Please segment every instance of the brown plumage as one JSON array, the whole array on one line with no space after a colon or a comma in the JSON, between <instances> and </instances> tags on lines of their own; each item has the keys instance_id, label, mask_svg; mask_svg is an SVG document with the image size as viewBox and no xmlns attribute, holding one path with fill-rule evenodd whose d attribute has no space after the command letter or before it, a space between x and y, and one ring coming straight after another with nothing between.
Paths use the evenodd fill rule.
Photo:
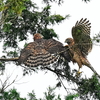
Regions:
<instances>
[{"instance_id":1,"label":"brown plumage","mask_svg":"<svg viewBox=\"0 0 100 100\"><path fill-rule=\"evenodd\" d=\"M80 73L79 71L83 64L84 65L85 65L90 68L93 72L97 74L97 73L91 65L86 57L87 57L87 56L92 49L92 42L90 36L90 29L91 27L89 21L87 19L83 19L83 18L79 21L77 21L75 25L72 29L72 33L73 39L72 38L68 38L64 41L69 45L65 45L68 46L70 51L70 55L72 59L71 59L73 63L77 63L79 67L78 73Z\"/></svg>"},{"instance_id":2,"label":"brown plumage","mask_svg":"<svg viewBox=\"0 0 100 100\"><path fill-rule=\"evenodd\" d=\"M53 39L43 39L43 36L41 34L37 33L35 33L33 38L34 40L34 42L29 43L22 51L19 58L18 63L21 64L25 64L27 66L32 67L36 67L40 65L44 66L49 65L57 61L58 60L60 55L64 57L66 57L64 58L68 61L70 61L70 57L67 51L60 54L61 55L57 54L57 53L61 51L65 51L65 48L62 43L59 42ZM66 54L68 56L63 56Z\"/></svg>"}]
</instances>

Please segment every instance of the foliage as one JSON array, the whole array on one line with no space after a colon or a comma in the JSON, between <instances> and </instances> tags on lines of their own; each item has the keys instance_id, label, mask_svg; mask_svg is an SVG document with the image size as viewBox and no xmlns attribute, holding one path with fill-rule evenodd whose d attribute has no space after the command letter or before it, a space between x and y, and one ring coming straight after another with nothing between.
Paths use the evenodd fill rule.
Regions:
<instances>
[{"instance_id":1,"label":"foliage","mask_svg":"<svg viewBox=\"0 0 100 100\"><path fill-rule=\"evenodd\" d=\"M59 4L63 3L63 0L42 0L47 4L49 4L51 2L55 2Z\"/></svg>"},{"instance_id":2,"label":"foliage","mask_svg":"<svg viewBox=\"0 0 100 100\"><path fill-rule=\"evenodd\" d=\"M0 61L0 71L6 70L5 69L5 62L4 61ZM1 73L2 73L2 72L1 71Z\"/></svg>"},{"instance_id":3,"label":"foliage","mask_svg":"<svg viewBox=\"0 0 100 100\"><path fill-rule=\"evenodd\" d=\"M68 17L69 16L62 17L64 16L58 15L50 15L50 10L51 6L49 5L48 5L42 9L39 13L38 8L35 3L30 2L32 1L28 1L26 2L25 3L25 7L26 9L22 11L22 15L19 17L18 15L17 18L15 13L9 13L11 12L7 10L6 9L3 13L7 12L9 15L10 16L5 19L5 23L2 24L0 28L1 28L0 33L0 41L1 39L4 43L4 45L3 45L5 49L9 47L18 48L18 42L25 40L29 39L26 37L28 37L28 33L33 34L38 32L44 35L44 37L48 39L48 38L57 37L57 35L53 29L52 28L48 28L48 26L53 25L57 23L60 23Z\"/></svg>"},{"instance_id":4,"label":"foliage","mask_svg":"<svg viewBox=\"0 0 100 100\"><path fill-rule=\"evenodd\" d=\"M82 99L82 100L86 100L86 98L89 99L91 97L95 99L96 99L100 100L100 84L99 79L95 76L97 75L93 75L91 78L87 79L81 79L78 83L78 92L80 96Z\"/></svg>"},{"instance_id":5,"label":"foliage","mask_svg":"<svg viewBox=\"0 0 100 100\"><path fill-rule=\"evenodd\" d=\"M96 34L93 38L93 42L94 41L98 43L100 43L100 33Z\"/></svg>"},{"instance_id":6,"label":"foliage","mask_svg":"<svg viewBox=\"0 0 100 100\"><path fill-rule=\"evenodd\" d=\"M59 4L59 5L65 1L63 0L42 0L47 4L49 4L51 2L55 2ZM88 2L90 2L90 0L81 0L87 3Z\"/></svg>"},{"instance_id":7,"label":"foliage","mask_svg":"<svg viewBox=\"0 0 100 100\"><path fill-rule=\"evenodd\" d=\"M0 70L2 75L3 73L3 72L5 69L5 64L6 66L5 61L0 61ZM7 58L4 56L2 56L2 58Z\"/></svg>"},{"instance_id":8,"label":"foliage","mask_svg":"<svg viewBox=\"0 0 100 100\"><path fill-rule=\"evenodd\" d=\"M80 95L76 94L71 94L73 95L69 95L65 97L65 100L73 100L73 99L78 97Z\"/></svg>"},{"instance_id":9,"label":"foliage","mask_svg":"<svg viewBox=\"0 0 100 100\"><path fill-rule=\"evenodd\" d=\"M45 97L43 98L46 100L61 100L61 99L60 95L56 96L54 90L57 88L52 88L50 87L46 90L48 91L44 93Z\"/></svg>"},{"instance_id":10,"label":"foliage","mask_svg":"<svg viewBox=\"0 0 100 100\"><path fill-rule=\"evenodd\" d=\"M37 96L35 94L33 90L32 93L28 93L29 100L39 100L35 97Z\"/></svg>"},{"instance_id":11,"label":"foliage","mask_svg":"<svg viewBox=\"0 0 100 100\"><path fill-rule=\"evenodd\" d=\"M15 90L17 89L12 89L7 92L0 93L0 100L26 100L28 99L22 98L21 99L20 94Z\"/></svg>"},{"instance_id":12,"label":"foliage","mask_svg":"<svg viewBox=\"0 0 100 100\"><path fill-rule=\"evenodd\" d=\"M37 99L36 95L35 94L33 90L31 93L28 93L28 97L26 98L21 98L19 93L18 93L16 89L12 89L8 91L6 91L2 93L0 93L0 99L4 100L2 99L6 100L62 100L60 96L61 95L56 95L54 91L55 91L56 88L52 88L50 87L46 90L48 91L44 93L44 97L39 99ZM67 98L64 100L72 100L74 99L69 99L73 97L73 98L79 95L69 95L65 97Z\"/></svg>"},{"instance_id":13,"label":"foliage","mask_svg":"<svg viewBox=\"0 0 100 100\"><path fill-rule=\"evenodd\" d=\"M85 2L90 2L90 0L81 0Z\"/></svg>"},{"instance_id":14,"label":"foliage","mask_svg":"<svg viewBox=\"0 0 100 100\"><path fill-rule=\"evenodd\" d=\"M1 0L0 3L1 4L0 7L0 11L5 11L10 12L6 14L13 13L17 13L15 14L21 15L22 12L25 8L24 2L29 1L27 0L20 0L22 1L18 0L7 0L6 2L3 0Z\"/></svg>"}]
</instances>

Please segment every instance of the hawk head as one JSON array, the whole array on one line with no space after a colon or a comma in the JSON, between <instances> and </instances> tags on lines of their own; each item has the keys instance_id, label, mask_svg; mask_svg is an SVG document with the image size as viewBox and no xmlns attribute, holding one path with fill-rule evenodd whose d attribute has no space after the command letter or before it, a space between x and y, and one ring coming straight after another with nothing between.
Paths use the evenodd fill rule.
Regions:
<instances>
[{"instance_id":1,"label":"hawk head","mask_svg":"<svg viewBox=\"0 0 100 100\"><path fill-rule=\"evenodd\" d=\"M72 38L68 38L65 40L65 44L66 43L69 45L73 45L74 44L74 40Z\"/></svg>"},{"instance_id":2,"label":"hawk head","mask_svg":"<svg viewBox=\"0 0 100 100\"><path fill-rule=\"evenodd\" d=\"M44 38L43 37L43 35L39 33L35 33L33 36L34 41L38 39Z\"/></svg>"}]
</instances>

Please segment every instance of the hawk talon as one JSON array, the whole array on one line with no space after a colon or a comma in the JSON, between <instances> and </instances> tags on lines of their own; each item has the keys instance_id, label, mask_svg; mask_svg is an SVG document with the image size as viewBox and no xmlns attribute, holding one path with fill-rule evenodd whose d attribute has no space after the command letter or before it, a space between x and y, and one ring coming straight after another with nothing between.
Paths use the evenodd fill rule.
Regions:
<instances>
[{"instance_id":1,"label":"hawk talon","mask_svg":"<svg viewBox=\"0 0 100 100\"><path fill-rule=\"evenodd\" d=\"M79 77L80 76L82 72L78 71L77 70L76 77Z\"/></svg>"},{"instance_id":2,"label":"hawk talon","mask_svg":"<svg viewBox=\"0 0 100 100\"><path fill-rule=\"evenodd\" d=\"M77 74L81 74L83 72L78 71Z\"/></svg>"}]
</instances>

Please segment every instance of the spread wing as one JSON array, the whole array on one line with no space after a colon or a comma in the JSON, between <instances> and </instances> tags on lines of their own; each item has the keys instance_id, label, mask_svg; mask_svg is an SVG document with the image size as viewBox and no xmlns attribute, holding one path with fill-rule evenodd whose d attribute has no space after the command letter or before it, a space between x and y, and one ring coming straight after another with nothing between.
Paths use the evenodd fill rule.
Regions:
<instances>
[{"instance_id":1,"label":"spread wing","mask_svg":"<svg viewBox=\"0 0 100 100\"><path fill-rule=\"evenodd\" d=\"M58 56L54 56L48 52L45 48L45 42L47 42L43 39L38 39L40 40L37 40L34 42L28 44L27 47L24 48L21 53L18 61L20 65L22 63L23 63L27 66L34 67L36 67L40 65L48 65L52 63L57 60Z\"/></svg>"},{"instance_id":2,"label":"spread wing","mask_svg":"<svg viewBox=\"0 0 100 100\"><path fill-rule=\"evenodd\" d=\"M55 62L59 58L59 54L56 53L63 51L64 50L64 46L62 45L63 44L53 39L47 39L49 40L43 39L39 39L34 42L29 43L27 46L27 47L24 48L21 53L18 61L20 65L22 63L23 63L27 66L33 67L37 67L37 66L41 65L43 66L48 65ZM67 57L66 57L69 61L69 58L66 54Z\"/></svg>"},{"instance_id":3,"label":"spread wing","mask_svg":"<svg viewBox=\"0 0 100 100\"><path fill-rule=\"evenodd\" d=\"M52 54L57 54L61 56L65 59L66 59L66 61L70 62L71 58L70 54L69 53L69 49L67 47L67 50L65 46L63 46L63 44L61 42L57 41L54 39L48 39L46 43L46 48L47 46L46 50Z\"/></svg>"},{"instance_id":4,"label":"spread wing","mask_svg":"<svg viewBox=\"0 0 100 100\"><path fill-rule=\"evenodd\" d=\"M32 49L33 51L35 47L35 42L33 42L29 43L24 49L22 49L19 59L18 58L18 63L21 64L25 62L31 54L32 53Z\"/></svg>"},{"instance_id":5,"label":"spread wing","mask_svg":"<svg viewBox=\"0 0 100 100\"><path fill-rule=\"evenodd\" d=\"M89 52L90 52L92 48L92 42L90 36L90 30L91 26L89 25L92 23L88 23L90 22L86 19L83 19L83 18L79 21L77 21L75 25L72 29L72 34L75 44L76 45L79 50L80 48L81 53L85 56L86 54L87 56Z\"/></svg>"}]
</instances>

